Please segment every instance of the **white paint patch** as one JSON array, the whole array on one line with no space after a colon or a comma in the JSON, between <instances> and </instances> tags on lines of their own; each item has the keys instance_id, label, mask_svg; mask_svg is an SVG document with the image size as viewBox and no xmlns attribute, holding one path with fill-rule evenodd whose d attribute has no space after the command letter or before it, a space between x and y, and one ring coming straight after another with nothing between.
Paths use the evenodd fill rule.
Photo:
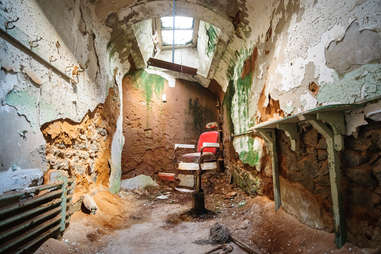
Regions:
<instances>
[{"instance_id":1,"label":"white paint patch","mask_svg":"<svg viewBox=\"0 0 381 254\"><path fill-rule=\"evenodd\" d=\"M10 191L15 190L21 190L27 188L33 184L37 185L41 185L43 181L43 174L41 169L22 169L16 166L15 166L8 169L8 171L0 172L0 194Z\"/></svg>"},{"instance_id":2,"label":"white paint patch","mask_svg":"<svg viewBox=\"0 0 381 254\"><path fill-rule=\"evenodd\" d=\"M317 104L317 102L316 98L312 96L309 92L306 93L300 96L301 103L303 107L303 111L309 110L315 108Z\"/></svg>"},{"instance_id":3,"label":"white paint patch","mask_svg":"<svg viewBox=\"0 0 381 254\"><path fill-rule=\"evenodd\" d=\"M314 62L315 68L316 77L319 83L332 83L335 79L339 79L336 73L333 69L328 68L326 65L325 52L325 48L328 47L329 43L334 40L341 40L345 33L346 28L343 26L335 25L328 31L322 34L320 43L313 47L308 50L308 55L306 63L310 62Z\"/></svg>"},{"instance_id":4,"label":"white paint patch","mask_svg":"<svg viewBox=\"0 0 381 254\"><path fill-rule=\"evenodd\" d=\"M139 175L133 178L127 179L126 179L121 182L121 189L126 190L138 189L142 189L148 186L158 186L158 185L150 176L144 175Z\"/></svg>"},{"instance_id":5,"label":"white paint patch","mask_svg":"<svg viewBox=\"0 0 381 254\"><path fill-rule=\"evenodd\" d=\"M284 91L289 91L294 88L299 87L304 77L306 61L304 60L306 59L298 58L293 61L289 63L284 63L279 65L276 71L282 76L282 77L279 90Z\"/></svg>"},{"instance_id":6,"label":"white paint patch","mask_svg":"<svg viewBox=\"0 0 381 254\"><path fill-rule=\"evenodd\" d=\"M244 151L248 151L248 137L244 136L239 136L241 137L235 137L233 140L233 145L236 152L239 153Z\"/></svg>"},{"instance_id":7,"label":"white paint patch","mask_svg":"<svg viewBox=\"0 0 381 254\"><path fill-rule=\"evenodd\" d=\"M345 27L340 25L335 25L329 30L321 35L321 41L314 46L309 48L306 58L299 57L294 59L292 62L286 61L277 65L276 72L281 78L281 82L278 89L281 91L287 92L294 88L300 87L305 74L305 67L310 61L315 65L315 77L318 81L319 84L326 83L331 83L338 78L336 72L326 66L325 49L331 41L342 39L345 33ZM294 44L293 37L289 36L287 46L288 49L293 49L292 45ZM275 56L280 55L280 45L279 43L275 50ZM272 75L273 78L270 78L270 84L278 83L272 79L277 78L277 75ZM296 16L294 15L291 22L292 24L296 24ZM290 34L293 34L294 26L290 26Z\"/></svg>"}]
</instances>

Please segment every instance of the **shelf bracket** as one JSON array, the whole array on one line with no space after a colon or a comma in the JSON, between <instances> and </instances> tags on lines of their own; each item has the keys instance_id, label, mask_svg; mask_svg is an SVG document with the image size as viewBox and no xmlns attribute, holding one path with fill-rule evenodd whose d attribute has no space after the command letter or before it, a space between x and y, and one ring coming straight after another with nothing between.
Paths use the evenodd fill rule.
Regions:
<instances>
[{"instance_id":1,"label":"shelf bracket","mask_svg":"<svg viewBox=\"0 0 381 254\"><path fill-rule=\"evenodd\" d=\"M299 135L297 127L297 124L290 123L287 123L283 124L278 124L277 127L278 129L283 130L290 139L291 149L292 151L297 152L299 148Z\"/></svg>"},{"instance_id":2,"label":"shelf bracket","mask_svg":"<svg viewBox=\"0 0 381 254\"><path fill-rule=\"evenodd\" d=\"M279 209L281 205L280 186L279 175L278 160L276 148L276 133L275 129L271 128L273 129L256 129L261 136L263 137L267 144L271 155L272 161L272 168L273 182L274 196L275 206L275 210Z\"/></svg>"},{"instance_id":3,"label":"shelf bracket","mask_svg":"<svg viewBox=\"0 0 381 254\"><path fill-rule=\"evenodd\" d=\"M341 170L340 172L341 163L339 153L343 148L342 135L340 134L343 130L343 126L338 114L331 112L336 114L326 113L322 113L317 116L318 120L307 120L313 127L316 130L325 138L327 144L328 160L329 171L331 191L335 229L335 242L337 247L340 248L346 243L346 235L345 222L342 199L341 180ZM327 125L328 123L332 128L332 130Z\"/></svg>"}]
</instances>

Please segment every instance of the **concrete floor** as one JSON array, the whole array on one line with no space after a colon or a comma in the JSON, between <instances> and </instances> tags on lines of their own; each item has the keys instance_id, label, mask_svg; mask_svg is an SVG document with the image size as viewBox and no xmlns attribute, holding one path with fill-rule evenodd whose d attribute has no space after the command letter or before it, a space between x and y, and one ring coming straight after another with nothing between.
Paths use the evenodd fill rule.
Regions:
<instances>
[{"instance_id":1,"label":"concrete floor","mask_svg":"<svg viewBox=\"0 0 381 254\"><path fill-rule=\"evenodd\" d=\"M104 253L125 254L153 254L185 254L204 253L212 249L217 246L209 244L201 245L193 242L197 240L208 239L210 227L217 221L214 218L206 221L196 222L183 222L171 227L167 227L166 219L168 214L185 212L186 208L184 205L174 204L161 204L154 207L152 211L149 220L142 223L132 225L131 227L116 232L112 237L108 237L108 245L100 250ZM237 254L246 253L237 246L233 244L233 254Z\"/></svg>"}]
</instances>

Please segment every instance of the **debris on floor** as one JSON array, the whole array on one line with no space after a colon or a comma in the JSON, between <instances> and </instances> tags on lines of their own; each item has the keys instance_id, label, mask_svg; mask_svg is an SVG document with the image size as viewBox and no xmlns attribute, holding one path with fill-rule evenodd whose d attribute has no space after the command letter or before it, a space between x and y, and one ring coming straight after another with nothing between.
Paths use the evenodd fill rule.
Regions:
<instances>
[{"instance_id":1,"label":"debris on floor","mask_svg":"<svg viewBox=\"0 0 381 254\"><path fill-rule=\"evenodd\" d=\"M138 175L138 176L128 179L122 180L121 185L121 189L125 190L142 189L148 186L158 186L158 185L150 176L144 175Z\"/></svg>"},{"instance_id":2,"label":"debris on floor","mask_svg":"<svg viewBox=\"0 0 381 254\"><path fill-rule=\"evenodd\" d=\"M221 244L230 242L231 238L230 232L228 228L222 224L216 223L210 228L210 231L209 240L214 243Z\"/></svg>"},{"instance_id":3,"label":"debris on floor","mask_svg":"<svg viewBox=\"0 0 381 254\"><path fill-rule=\"evenodd\" d=\"M301 223L282 209L274 212L274 202L265 197L256 197L248 196L244 192L225 182L223 174L214 176L206 191L206 206L211 212L206 216L197 216L191 213L192 201L191 196L173 191L165 186L149 187L137 190L121 191L118 195L112 194L105 189L99 187L89 192L98 206L97 214L89 215L79 211L73 214L71 222L60 243L67 246L71 253L85 254L89 253L138 254L195 254L202 253L218 254L229 253L233 254L258 253L268 254L277 253L297 254L301 253L316 254L326 253L343 254L349 253L358 254L375 254L380 252L376 250L365 250L348 243L341 249L337 249L334 243L334 235L320 230L313 229ZM246 205L240 206L236 205L243 201ZM230 193L230 199L225 197Z\"/></svg>"},{"instance_id":4,"label":"debris on floor","mask_svg":"<svg viewBox=\"0 0 381 254\"><path fill-rule=\"evenodd\" d=\"M65 241L61 241L53 238L50 238L42 244L35 252L35 254L68 254L72 253L69 246L68 245Z\"/></svg>"},{"instance_id":5,"label":"debris on floor","mask_svg":"<svg viewBox=\"0 0 381 254\"><path fill-rule=\"evenodd\" d=\"M224 245L226 244L222 245L221 245L214 248L204 253L207 254L222 254L231 253L233 250L234 249L233 246L229 245Z\"/></svg>"},{"instance_id":6,"label":"debris on floor","mask_svg":"<svg viewBox=\"0 0 381 254\"><path fill-rule=\"evenodd\" d=\"M237 239L232 236L228 227L217 222L210 229L209 241L213 243L222 244L232 241L242 249L246 252L250 254L257 254L261 253L261 252L253 250L251 247L241 241ZM222 252L225 253L229 253L227 252Z\"/></svg>"},{"instance_id":7,"label":"debris on floor","mask_svg":"<svg viewBox=\"0 0 381 254\"><path fill-rule=\"evenodd\" d=\"M86 210L92 214L96 214L96 212L98 208L96 203L93 198L93 197L88 194L85 194L83 199L83 203L82 203Z\"/></svg>"},{"instance_id":8,"label":"debris on floor","mask_svg":"<svg viewBox=\"0 0 381 254\"><path fill-rule=\"evenodd\" d=\"M156 199L163 200L165 200L169 198L169 195L160 195L156 197Z\"/></svg>"}]
</instances>

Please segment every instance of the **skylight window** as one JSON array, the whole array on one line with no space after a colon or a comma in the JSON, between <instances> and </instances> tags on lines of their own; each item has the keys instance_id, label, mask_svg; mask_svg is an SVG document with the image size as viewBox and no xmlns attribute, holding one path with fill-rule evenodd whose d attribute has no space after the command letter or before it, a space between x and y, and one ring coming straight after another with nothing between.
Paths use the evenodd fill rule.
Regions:
<instances>
[{"instance_id":1,"label":"skylight window","mask_svg":"<svg viewBox=\"0 0 381 254\"><path fill-rule=\"evenodd\" d=\"M163 17L159 20L161 20L161 32L163 45L172 45L173 41L173 31L175 36L175 42L174 42L176 46L184 46L192 42L193 37L194 19L191 17L175 16L175 27L173 27L173 16L168 17Z\"/></svg>"}]
</instances>

